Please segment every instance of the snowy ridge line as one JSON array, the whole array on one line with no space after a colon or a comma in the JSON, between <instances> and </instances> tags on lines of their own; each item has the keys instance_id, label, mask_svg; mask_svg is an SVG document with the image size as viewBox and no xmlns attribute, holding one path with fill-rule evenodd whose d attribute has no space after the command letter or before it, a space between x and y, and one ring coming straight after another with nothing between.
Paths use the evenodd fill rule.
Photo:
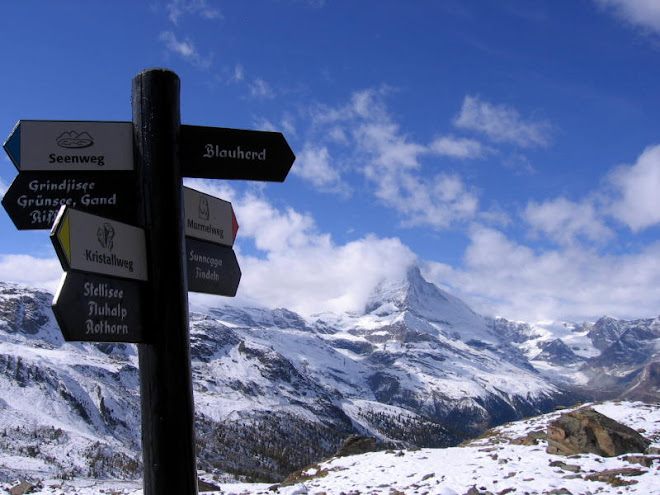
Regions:
<instances>
[{"instance_id":1,"label":"snowy ridge line","mask_svg":"<svg viewBox=\"0 0 660 495\"><path fill-rule=\"evenodd\" d=\"M349 435L357 433L376 437L383 449L450 447L484 432L487 428L575 403L593 390L604 393L609 381L619 380L609 396L617 397L621 389L652 393L653 362L659 327L656 319L626 322L605 318L593 324L566 325L541 331L535 326L482 317L422 278L418 270L411 270L401 282L377 289L364 311L304 318L288 310L226 306L191 312L191 346L200 468L210 473L227 472L277 482L294 470L332 455ZM64 343L51 314L51 294L0 282L0 398L0 454L22 458L31 456L52 470L53 475L129 477L140 470L139 439L139 376L135 346L122 344ZM573 356L590 352L596 357L574 361ZM8 475L0 463L0 482ZM20 472L20 466L4 466L11 472ZM611 375L608 366L625 372ZM11 435L1 437L3 424ZM633 342L635 353L626 351Z\"/></svg>"}]
</instances>

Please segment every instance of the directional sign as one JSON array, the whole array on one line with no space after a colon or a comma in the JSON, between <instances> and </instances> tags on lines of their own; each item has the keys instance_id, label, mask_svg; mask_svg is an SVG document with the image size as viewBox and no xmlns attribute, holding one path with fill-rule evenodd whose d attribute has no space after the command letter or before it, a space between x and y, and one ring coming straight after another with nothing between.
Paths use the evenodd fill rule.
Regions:
<instances>
[{"instance_id":1,"label":"directional sign","mask_svg":"<svg viewBox=\"0 0 660 495\"><path fill-rule=\"evenodd\" d=\"M188 278L188 291L199 292L232 297L236 295L241 276L240 268L232 247L218 245L186 237L186 254Z\"/></svg>"},{"instance_id":2,"label":"directional sign","mask_svg":"<svg viewBox=\"0 0 660 495\"><path fill-rule=\"evenodd\" d=\"M235 179L280 182L284 181L296 157L280 132L256 131L198 126L181 125L181 164L183 176L218 179Z\"/></svg>"},{"instance_id":3,"label":"directional sign","mask_svg":"<svg viewBox=\"0 0 660 495\"><path fill-rule=\"evenodd\" d=\"M184 187L185 232L186 236L226 246L232 246L238 229L238 224L230 202L208 195L190 188Z\"/></svg>"},{"instance_id":4,"label":"directional sign","mask_svg":"<svg viewBox=\"0 0 660 495\"><path fill-rule=\"evenodd\" d=\"M68 272L64 274L59 288L53 301L52 309L66 341L117 342L140 343L144 341L141 307L143 299L143 285L139 282L100 276L87 273Z\"/></svg>"},{"instance_id":5,"label":"directional sign","mask_svg":"<svg viewBox=\"0 0 660 495\"><path fill-rule=\"evenodd\" d=\"M58 214L50 234L51 239L65 272L69 270L88 272L138 280L147 280L147 260L145 234L143 229L71 208L64 205Z\"/></svg>"},{"instance_id":6,"label":"directional sign","mask_svg":"<svg viewBox=\"0 0 660 495\"><path fill-rule=\"evenodd\" d=\"M59 121L42 121L20 120L3 146L18 170L78 171L133 170L133 128L131 122Z\"/></svg>"},{"instance_id":7,"label":"directional sign","mask_svg":"<svg viewBox=\"0 0 660 495\"><path fill-rule=\"evenodd\" d=\"M85 172L72 172L65 174L49 172L21 172L16 177L2 199L2 204L10 217L19 230L50 229L61 206L67 205L93 213L128 222L133 221L136 215L136 188L131 186L135 181L134 174L130 172L108 172L104 174Z\"/></svg>"}]
</instances>

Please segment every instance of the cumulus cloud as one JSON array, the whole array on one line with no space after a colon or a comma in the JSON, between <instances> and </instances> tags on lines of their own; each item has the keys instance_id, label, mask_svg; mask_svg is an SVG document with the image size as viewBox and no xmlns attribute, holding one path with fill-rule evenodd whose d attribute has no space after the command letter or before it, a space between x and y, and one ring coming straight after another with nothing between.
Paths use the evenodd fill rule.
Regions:
<instances>
[{"instance_id":1,"label":"cumulus cloud","mask_svg":"<svg viewBox=\"0 0 660 495\"><path fill-rule=\"evenodd\" d=\"M340 174L327 146L323 146L316 148L311 143L307 143L296 158L295 167L292 168L292 173L308 181L320 190L329 192L348 193L349 186L342 181Z\"/></svg>"},{"instance_id":2,"label":"cumulus cloud","mask_svg":"<svg viewBox=\"0 0 660 495\"><path fill-rule=\"evenodd\" d=\"M464 99L460 113L454 118L454 125L462 129L475 131L485 134L488 138L497 143L510 143L525 148L545 146L550 145L552 128L551 124L545 120L529 119L524 119L515 108L503 104L498 105L483 101L479 97L466 95Z\"/></svg>"},{"instance_id":3,"label":"cumulus cloud","mask_svg":"<svg viewBox=\"0 0 660 495\"><path fill-rule=\"evenodd\" d=\"M172 0L166 4L166 9L168 12L168 18L173 24L178 25L180 18L185 15L192 14L197 15L203 19L208 20L222 18L221 12L217 9L209 6L207 0Z\"/></svg>"},{"instance_id":4,"label":"cumulus cloud","mask_svg":"<svg viewBox=\"0 0 660 495\"><path fill-rule=\"evenodd\" d=\"M660 241L637 252L618 256L602 255L576 246L557 249L536 250L512 240L499 230L478 226L470 234L470 243L465 252L464 267L458 268L435 262L426 262L424 271L431 280L449 287L458 295L473 304L476 309L482 313L535 322L550 319L575 321L594 320L604 315L622 318L634 318L658 315L657 302L660 298Z\"/></svg>"},{"instance_id":5,"label":"cumulus cloud","mask_svg":"<svg viewBox=\"0 0 660 495\"><path fill-rule=\"evenodd\" d=\"M660 223L660 195L657 188L660 183L660 144L648 148L639 156L635 164L620 166L611 173L608 178L610 183L614 189L615 196L609 210L612 215L630 228L633 232L637 232Z\"/></svg>"},{"instance_id":6,"label":"cumulus cloud","mask_svg":"<svg viewBox=\"0 0 660 495\"><path fill-rule=\"evenodd\" d=\"M620 18L629 23L650 31L660 35L660 3L656 0L595 0L597 4L611 11Z\"/></svg>"},{"instance_id":7,"label":"cumulus cloud","mask_svg":"<svg viewBox=\"0 0 660 495\"><path fill-rule=\"evenodd\" d=\"M188 38L181 40L172 31L166 31L161 33L159 38L165 45L168 50L176 54L193 65L200 68L208 68L211 63L211 56L205 57L201 56L192 41Z\"/></svg>"},{"instance_id":8,"label":"cumulus cloud","mask_svg":"<svg viewBox=\"0 0 660 495\"><path fill-rule=\"evenodd\" d=\"M237 64L234 68L232 79L236 82L242 82L245 76L244 71L245 73L243 65Z\"/></svg>"},{"instance_id":9,"label":"cumulus cloud","mask_svg":"<svg viewBox=\"0 0 660 495\"><path fill-rule=\"evenodd\" d=\"M483 157L487 152L486 148L478 141L466 138L460 138L452 136L443 136L434 140L430 145L430 150L434 153L441 155L459 159L470 159Z\"/></svg>"},{"instance_id":10,"label":"cumulus cloud","mask_svg":"<svg viewBox=\"0 0 660 495\"><path fill-rule=\"evenodd\" d=\"M20 254L6 254L0 256L0 280L2 280L34 286L48 290L53 293L57 290L62 274L62 269L60 263L56 257L46 258L40 258L32 256Z\"/></svg>"},{"instance_id":11,"label":"cumulus cloud","mask_svg":"<svg viewBox=\"0 0 660 495\"><path fill-rule=\"evenodd\" d=\"M376 285L383 280L401 278L416 258L412 251L397 238L382 238L372 235L338 246L329 234L321 232L310 215L288 208L276 208L261 192L252 190L240 193L228 185L218 185L215 181L188 180L186 185L232 202L240 227L235 247L243 275L236 300L271 307L283 307L308 315L329 311L360 311ZM263 256L242 252L241 243L251 240Z\"/></svg>"},{"instance_id":12,"label":"cumulus cloud","mask_svg":"<svg viewBox=\"0 0 660 495\"><path fill-rule=\"evenodd\" d=\"M268 262L250 257L241 258L241 263L245 268L242 283L251 296L274 306L286 307L306 315L332 311L361 311L370 294L378 283L387 279L399 279L404 276L407 268L414 262L415 256L399 239L369 236L337 247L331 242L319 243L315 242L294 251L277 250L269 253Z\"/></svg>"},{"instance_id":13,"label":"cumulus cloud","mask_svg":"<svg viewBox=\"0 0 660 495\"><path fill-rule=\"evenodd\" d=\"M420 142L405 134L390 114L384 100L387 89L369 89L353 93L347 103L338 107L318 106L311 113L310 133L304 149L320 150L327 149L334 157L334 162L342 164L339 174L356 174L366 179L368 190L384 205L398 212L404 225L430 226L435 229L445 229L454 223L469 219L477 214L479 201L476 192L466 184L457 173L438 171L429 164L440 157L461 158L478 158L483 150L477 141L452 137L437 138L430 143ZM344 178L340 176L332 178L336 182ZM324 185L316 183L317 188ZM307 179L313 182L311 175Z\"/></svg>"},{"instance_id":14,"label":"cumulus cloud","mask_svg":"<svg viewBox=\"0 0 660 495\"><path fill-rule=\"evenodd\" d=\"M275 94L271 86L264 80L260 78L257 78L249 84L250 95L254 98L269 99L274 98Z\"/></svg>"},{"instance_id":15,"label":"cumulus cloud","mask_svg":"<svg viewBox=\"0 0 660 495\"><path fill-rule=\"evenodd\" d=\"M9 187L9 184L6 183L3 178L0 177L0 196L4 196L6 193Z\"/></svg>"},{"instance_id":16,"label":"cumulus cloud","mask_svg":"<svg viewBox=\"0 0 660 495\"><path fill-rule=\"evenodd\" d=\"M604 222L593 203L587 200L577 203L561 197L556 199L539 203L532 201L528 204L524 212L524 217L535 233L542 233L554 242L563 245L570 245L578 242L582 239L598 243L603 243L613 238L614 233Z\"/></svg>"}]
</instances>

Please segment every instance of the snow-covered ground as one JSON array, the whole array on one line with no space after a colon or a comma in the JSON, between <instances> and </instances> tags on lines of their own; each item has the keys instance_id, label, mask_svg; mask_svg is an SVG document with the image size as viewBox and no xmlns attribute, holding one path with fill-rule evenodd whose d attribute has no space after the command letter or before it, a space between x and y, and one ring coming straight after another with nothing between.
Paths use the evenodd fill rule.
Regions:
<instances>
[{"instance_id":1,"label":"snow-covered ground","mask_svg":"<svg viewBox=\"0 0 660 495\"><path fill-rule=\"evenodd\" d=\"M603 494L630 494L649 495L660 494L660 455L604 457L588 454L567 457L547 454L544 440L534 445L522 445L511 441L524 437L530 432L547 429L547 424L562 413L553 413L505 425L492 430L488 434L466 446L438 449L384 451L331 459L308 468L299 475L294 483L286 486L269 484L215 483L217 489L208 495L283 495L316 494L336 495L345 494L427 495L499 494L570 494L574 495ZM639 431L653 442L652 447L660 448L660 405L635 402L610 402L593 406L596 410ZM142 495L140 482L77 480L43 480L33 495L94 495L102 493L118 495ZM5 495L17 483L0 485L0 494ZM209 475L206 480L213 483L213 477Z\"/></svg>"}]
</instances>

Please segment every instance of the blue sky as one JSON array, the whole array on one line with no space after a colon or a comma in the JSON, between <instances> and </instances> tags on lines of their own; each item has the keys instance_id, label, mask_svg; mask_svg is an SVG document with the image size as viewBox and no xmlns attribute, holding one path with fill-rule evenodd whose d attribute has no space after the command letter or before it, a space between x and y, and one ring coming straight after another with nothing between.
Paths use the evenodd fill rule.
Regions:
<instances>
[{"instance_id":1,"label":"blue sky","mask_svg":"<svg viewBox=\"0 0 660 495\"><path fill-rule=\"evenodd\" d=\"M0 21L4 75L1 80L0 131L7 138L18 120L131 120L131 80L143 69L165 66L181 78L181 115L184 124L282 131L298 158L284 183L186 180L191 185L233 202L240 228L235 247L243 273L237 301L287 307L305 313L359 309L376 282L400 276L412 262L419 264L426 278L465 300L480 313L524 320L593 320L605 314L625 318L658 316L660 296L660 95L660 3L655 0L464 0L375 1L259 0L244 2L213 0L114 1L27 1L6 3ZM0 279L56 288L61 272L46 231L18 232L4 212L0 217ZM4 192L17 173L7 156L1 156L0 178ZM211 296L193 296L204 303L227 302Z\"/></svg>"}]
</instances>

